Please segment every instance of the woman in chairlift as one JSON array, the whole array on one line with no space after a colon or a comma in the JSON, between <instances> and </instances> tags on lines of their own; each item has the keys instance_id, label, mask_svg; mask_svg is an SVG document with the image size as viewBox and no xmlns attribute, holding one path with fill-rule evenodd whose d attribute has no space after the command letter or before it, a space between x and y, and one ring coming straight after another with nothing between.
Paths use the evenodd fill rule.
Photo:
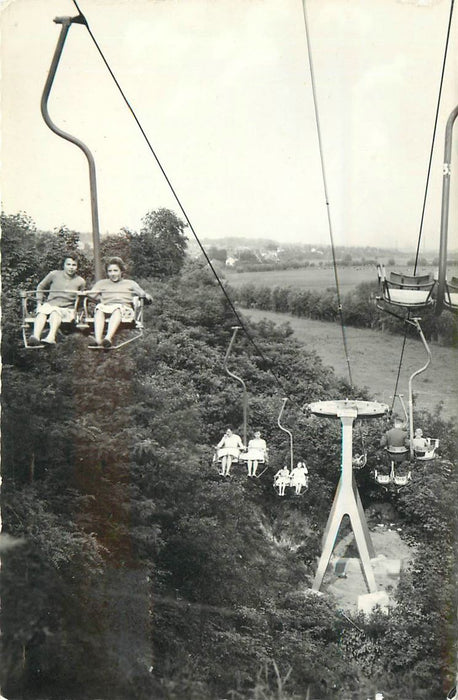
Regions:
<instances>
[{"instance_id":1,"label":"woman in chairlift","mask_svg":"<svg viewBox=\"0 0 458 700\"><path fill-rule=\"evenodd\" d=\"M298 461L296 467L293 468L290 475L290 482L291 486L295 488L295 494L300 496L302 487L306 488L308 484L308 470L305 461Z\"/></svg>"},{"instance_id":2,"label":"woman in chairlift","mask_svg":"<svg viewBox=\"0 0 458 700\"><path fill-rule=\"evenodd\" d=\"M259 462L263 463L268 460L268 452L266 442L261 436L261 431L255 431L254 436L248 443L247 454L244 456L247 461L248 473L248 477L257 477L257 470Z\"/></svg>"},{"instance_id":3,"label":"woman in chairlift","mask_svg":"<svg viewBox=\"0 0 458 700\"><path fill-rule=\"evenodd\" d=\"M78 262L74 254L67 254L62 261L62 269L50 271L37 287L37 312L34 324L33 333L29 339L29 346L37 347L43 344L56 345L56 335L62 323L74 323L77 293L85 288L85 280L77 274ZM49 329L46 337L40 338L47 322ZM44 303L44 298L47 293L47 299Z\"/></svg>"},{"instance_id":4,"label":"woman in chairlift","mask_svg":"<svg viewBox=\"0 0 458 700\"><path fill-rule=\"evenodd\" d=\"M120 257L111 257L106 264L107 278L97 281L92 289L87 292L88 297L96 298L99 302L96 306L94 317L94 338L89 338L89 346L111 348L113 338L121 323L132 323L135 318L134 297L143 298L148 302L152 302L152 297L146 292L134 281L122 277L126 266ZM104 339L105 323L106 317L108 317L108 325Z\"/></svg>"},{"instance_id":5,"label":"woman in chairlift","mask_svg":"<svg viewBox=\"0 0 458 700\"><path fill-rule=\"evenodd\" d=\"M290 472L286 464L284 467L278 470L274 477L274 485L278 492L278 496L285 496L285 488L290 485Z\"/></svg>"},{"instance_id":6,"label":"woman in chairlift","mask_svg":"<svg viewBox=\"0 0 458 700\"><path fill-rule=\"evenodd\" d=\"M232 431L229 427L216 447L218 461L221 461L221 470L220 475L225 476L229 476L230 471L233 461L238 461L239 456L241 451L245 449L240 436L232 432Z\"/></svg>"}]
</instances>

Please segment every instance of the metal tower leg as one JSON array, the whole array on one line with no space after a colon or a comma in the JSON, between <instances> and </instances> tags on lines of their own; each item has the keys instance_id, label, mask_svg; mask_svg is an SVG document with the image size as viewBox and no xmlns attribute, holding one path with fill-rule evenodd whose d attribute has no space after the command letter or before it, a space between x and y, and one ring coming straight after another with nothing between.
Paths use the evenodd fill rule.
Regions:
<instances>
[{"instance_id":1,"label":"metal tower leg","mask_svg":"<svg viewBox=\"0 0 458 700\"><path fill-rule=\"evenodd\" d=\"M357 415L357 411L351 408L343 408L339 415L342 425L342 472L323 537L323 548L312 588L317 591L320 589L335 543L340 525L344 514L349 516L362 565L363 572L369 592L373 593L377 591L377 587L371 563L371 559L375 554L361 501L353 475L352 460L352 430L353 422Z\"/></svg>"}]
</instances>

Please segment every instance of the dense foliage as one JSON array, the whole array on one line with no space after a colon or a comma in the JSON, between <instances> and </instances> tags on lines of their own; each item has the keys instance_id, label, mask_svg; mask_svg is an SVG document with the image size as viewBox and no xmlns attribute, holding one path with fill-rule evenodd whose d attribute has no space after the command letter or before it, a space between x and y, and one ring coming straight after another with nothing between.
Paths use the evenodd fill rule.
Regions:
<instances>
[{"instance_id":1,"label":"dense foliage","mask_svg":"<svg viewBox=\"0 0 458 700\"><path fill-rule=\"evenodd\" d=\"M251 330L262 357L245 336L238 340L230 359L249 387L250 429L259 428L268 440L272 457L268 473L258 480L247 480L241 471L222 481L212 463L213 447L228 424L240 431L242 416L239 390L224 373L223 362L235 318L208 271L198 262L139 280L155 301L146 310L146 333L140 341L116 352L90 353L84 337L76 334L61 338L57 348L29 352L21 348L18 289L32 285L57 262L56 252L66 231L42 238L25 216L4 217L3 241L4 313L3 356L3 481L2 504L4 530L17 540L2 556L2 690L9 699L128 699L213 700L217 698L365 698L382 687L388 698L442 699L453 670L454 564L456 557L455 509L457 482L451 468L457 433L439 416L424 416L424 427L443 439L442 457L434 468L423 467L410 490L385 496L418 553L402 580L395 608L387 615L344 617L330 598L307 594L320 550L320 539L338 476L341 432L336 422L313 418L301 409L311 400L364 396L336 378L317 356L295 342L288 328L261 323ZM306 456L311 473L310 489L303 498L281 502L272 488L272 474L288 457L288 445L276 422L283 395L291 397L283 421L294 431L296 455ZM369 509L381 496L365 470L358 475L363 500ZM369 423L366 437L370 460L375 459L381 424Z\"/></svg>"}]
</instances>

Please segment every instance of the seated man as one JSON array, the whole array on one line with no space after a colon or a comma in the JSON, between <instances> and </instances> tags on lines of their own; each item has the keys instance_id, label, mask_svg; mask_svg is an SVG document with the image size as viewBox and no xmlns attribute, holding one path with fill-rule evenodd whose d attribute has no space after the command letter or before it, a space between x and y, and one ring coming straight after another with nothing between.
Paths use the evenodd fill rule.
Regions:
<instances>
[{"instance_id":1,"label":"seated man","mask_svg":"<svg viewBox=\"0 0 458 700\"><path fill-rule=\"evenodd\" d=\"M278 490L279 496L285 496L285 487L290 485L290 473L288 468L286 465L277 472L274 477L274 485Z\"/></svg>"},{"instance_id":2,"label":"seated man","mask_svg":"<svg viewBox=\"0 0 458 700\"><path fill-rule=\"evenodd\" d=\"M62 322L70 323L75 321L75 303L78 292L83 290L85 286L85 280L76 274L78 265L76 257L68 254L63 261L62 269L50 271L37 286L37 314L35 319L33 333L28 342L29 346L39 346L42 342L53 346L56 342L56 334ZM48 321L49 329L46 337L41 340L41 335L45 326ZM46 292L47 292L47 301L43 303Z\"/></svg>"},{"instance_id":3,"label":"seated man","mask_svg":"<svg viewBox=\"0 0 458 700\"><path fill-rule=\"evenodd\" d=\"M308 483L308 470L305 461L299 461L296 467L293 468L290 475L290 480L291 486L295 487L295 494L299 496L303 487L307 487Z\"/></svg>"},{"instance_id":4,"label":"seated man","mask_svg":"<svg viewBox=\"0 0 458 700\"><path fill-rule=\"evenodd\" d=\"M267 461L268 455L266 441L261 438L261 431L255 431L254 436L248 443L248 448L245 457L247 460L248 476L256 477L258 463Z\"/></svg>"},{"instance_id":5,"label":"seated man","mask_svg":"<svg viewBox=\"0 0 458 700\"><path fill-rule=\"evenodd\" d=\"M135 320L134 297L144 298L148 302L152 302L152 297L139 286L135 281L123 278L125 266L121 258L115 257L109 259L106 265L107 278L98 281L87 293L89 297L98 299L99 303L96 306L94 317L94 338L89 339L89 346L98 346L111 348L113 337L122 322L131 322ZM105 319L106 315L109 316L108 326L104 339Z\"/></svg>"},{"instance_id":6,"label":"seated man","mask_svg":"<svg viewBox=\"0 0 458 700\"><path fill-rule=\"evenodd\" d=\"M227 429L227 430L223 437L216 447L218 460L221 458L221 470L220 475L229 476L230 470L233 460L238 460L241 450L245 449L241 439L239 435L233 433L231 429Z\"/></svg>"},{"instance_id":7,"label":"seated man","mask_svg":"<svg viewBox=\"0 0 458 700\"><path fill-rule=\"evenodd\" d=\"M394 422L394 427L387 431L382 437L380 442L380 446L384 447L390 454L391 459L396 462L400 462L404 460L405 454L408 450L409 441L403 421L398 418L396 418Z\"/></svg>"}]
</instances>

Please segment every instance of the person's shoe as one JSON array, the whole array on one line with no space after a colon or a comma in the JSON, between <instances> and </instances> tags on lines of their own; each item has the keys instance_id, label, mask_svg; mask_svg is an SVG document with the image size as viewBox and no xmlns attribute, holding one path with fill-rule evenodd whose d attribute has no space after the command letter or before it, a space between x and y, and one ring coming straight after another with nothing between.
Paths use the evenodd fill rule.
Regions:
<instances>
[{"instance_id":1,"label":"person's shoe","mask_svg":"<svg viewBox=\"0 0 458 700\"><path fill-rule=\"evenodd\" d=\"M94 336L89 336L88 339L88 347L100 347L96 340Z\"/></svg>"},{"instance_id":2,"label":"person's shoe","mask_svg":"<svg viewBox=\"0 0 458 700\"><path fill-rule=\"evenodd\" d=\"M102 346L105 348L111 348L112 346L112 345L111 341L107 338L105 338L102 342Z\"/></svg>"},{"instance_id":3,"label":"person's shoe","mask_svg":"<svg viewBox=\"0 0 458 700\"><path fill-rule=\"evenodd\" d=\"M28 341L28 345L34 347L41 345L41 341L35 336L33 335L29 337Z\"/></svg>"},{"instance_id":4,"label":"person's shoe","mask_svg":"<svg viewBox=\"0 0 458 700\"><path fill-rule=\"evenodd\" d=\"M48 345L55 345L56 343L56 341L52 339L48 336L44 338L43 338L41 342Z\"/></svg>"}]
</instances>

